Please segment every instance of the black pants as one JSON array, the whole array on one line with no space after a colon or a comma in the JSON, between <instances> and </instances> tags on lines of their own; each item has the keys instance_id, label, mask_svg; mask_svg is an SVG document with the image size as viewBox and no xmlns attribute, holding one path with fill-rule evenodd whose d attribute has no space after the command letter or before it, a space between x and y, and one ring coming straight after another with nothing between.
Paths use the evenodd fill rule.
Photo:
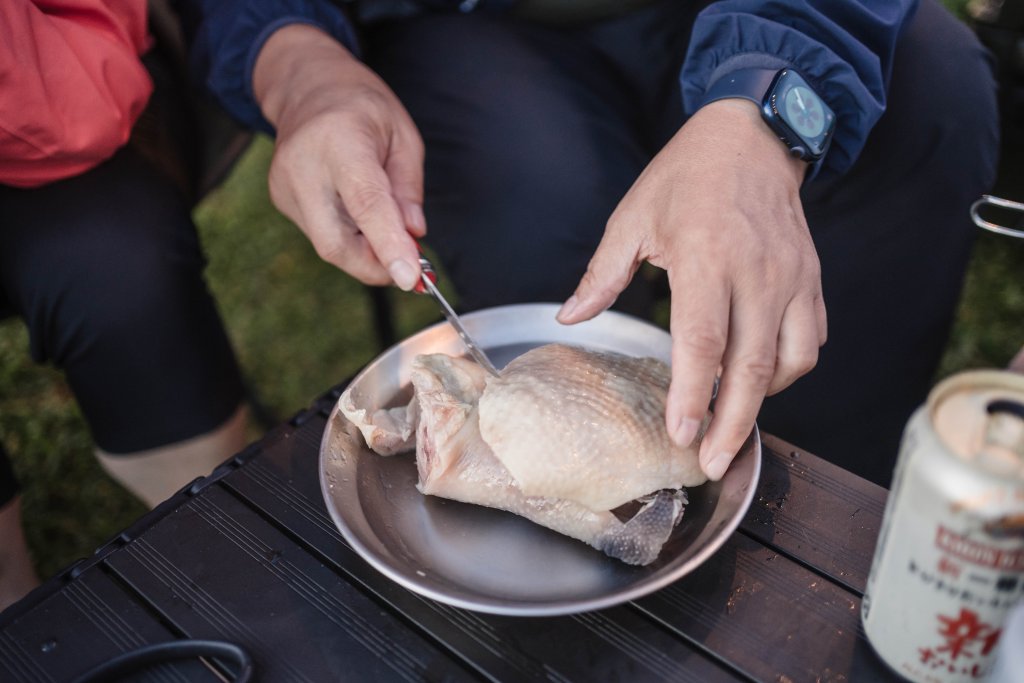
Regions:
<instances>
[{"instance_id":1,"label":"black pants","mask_svg":"<svg viewBox=\"0 0 1024 683\"><path fill-rule=\"evenodd\" d=\"M467 309L525 301L562 301L574 290L616 204L648 162L683 122L678 76L696 5L672 0L608 21L562 30L485 15L427 14L378 26L367 36L367 59L399 94L426 140L426 212L430 229L429 244L437 250ZM947 338L973 240L967 206L993 183L998 143L995 84L987 56L969 31L932 0L924 0L897 52L887 109L855 167L840 180L809 184L802 197L822 266L830 335L815 369L780 395L767 399L758 419L763 428L883 485L889 482L901 431L913 408L923 401ZM632 313L646 310L644 282L637 280L618 305Z\"/></svg>"},{"instance_id":2,"label":"black pants","mask_svg":"<svg viewBox=\"0 0 1024 683\"><path fill-rule=\"evenodd\" d=\"M29 190L0 186L0 311L18 314L28 326L32 359L51 363L63 370L99 447L111 453L126 453L178 442L210 431L228 419L242 400L242 386L234 355L202 275L204 260L187 201L166 177L128 147L108 161L81 176ZM16 487L8 464L0 451L0 506L12 497Z\"/></svg>"}]
</instances>

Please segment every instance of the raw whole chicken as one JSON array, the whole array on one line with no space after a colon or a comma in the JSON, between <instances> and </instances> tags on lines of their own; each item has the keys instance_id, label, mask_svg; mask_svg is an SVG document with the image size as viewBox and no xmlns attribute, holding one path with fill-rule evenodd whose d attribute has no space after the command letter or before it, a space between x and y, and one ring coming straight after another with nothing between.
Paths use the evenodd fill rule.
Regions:
<instances>
[{"instance_id":1,"label":"raw whole chicken","mask_svg":"<svg viewBox=\"0 0 1024 683\"><path fill-rule=\"evenodd\" d=\"M579 540L627 563L641 565L653 563L680 517L687 500L684 488L707 481L698 464L697 449L710 413L694 443L684 449L672 443L663 424L670 373L664 362L555 344L533 349L510 362L497 378L489 375L473 361L440 354L420 355L414 359L411 379L415 395L407 406L383 410L361 405L352 387L339 398L341 412L358 427L370 448L384 456L415 448L420 492L509 511ZM623 523L619 517L629 503L639 510Z\"/></svg>"}]
</instances>

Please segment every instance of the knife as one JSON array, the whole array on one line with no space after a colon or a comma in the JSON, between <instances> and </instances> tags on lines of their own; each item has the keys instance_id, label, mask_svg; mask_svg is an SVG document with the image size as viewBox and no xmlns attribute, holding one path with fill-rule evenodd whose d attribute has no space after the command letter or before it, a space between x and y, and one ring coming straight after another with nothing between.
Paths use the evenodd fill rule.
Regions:
<instances>
[{"instance_id":1,"label":"knife","mask_svg":"<svg viewBox=\"0 0 1024 683\"><path fill-rule=\"evenodd\" d=\"M421 269L421 283L413 290L421 293L425 291L435 299L448 322L452 325L467 348L471 356L485 369L494 376L499 376L499 372L478 344L467 331L461 322L458 316L436 286L436 273L430 261L421 254L419 261Z\"/></svg>"}]
</instances>

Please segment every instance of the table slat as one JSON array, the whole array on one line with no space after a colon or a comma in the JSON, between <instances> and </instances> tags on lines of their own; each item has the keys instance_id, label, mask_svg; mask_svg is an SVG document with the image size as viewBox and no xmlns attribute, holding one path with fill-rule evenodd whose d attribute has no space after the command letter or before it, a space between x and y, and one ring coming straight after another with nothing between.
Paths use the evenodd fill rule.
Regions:
<instances>
[{"instance_id":1,"label":"table slat","mask_svg":"<svg viewBox=\"0 0 1024 683\"><path fill-rule=\"evenodd\" d=\"M447 654L409 629L399 618L383 609L222 488L212 485L105 559L105 564L152 603L152 608L190 637L223 639L240 644L252 653L260 680L308 682L330 680L387 681L462 681L476 678L453 663Z\"/></svg>"},{"instance_id":2,"label":"table slat","mask_svg":"<svg viewBox=\"0 0 1024 683\"><path fill-rule=\"evenodd\" d=\"M875 656L864 636L860 620L859 597L743 534L734 534L722 548L689 575L662 590L637 601L637 606L659 619L686 638L698 642L756 680L827 681L898 681Z\"/></svg>"},{"instance_id":3,"label":"table slat","mask_svg":"<svg viewBox=\"0 0 1024 683\"><path fill-rule=\"evenodd\" d=\"M755 498L741 526L744 532L862 595L875 548L887 495L887 490L767 434L764 441L762 473Z\"/></svg>"},{"instance_id":4,"label":"table slat","mask_svg":"<svg viewBox=\"0 0 1024 683\"><path fill-rule=\"evenodd\" d=\"M177 637L162 624L114 580L94 566L45 599L32 610L13 619L0 633L0 680L41 682L70 680L97 665L143 645L173 640ZM155 683L172 683L213 682L222 680L197 660L183 661L150 667L131 680Z\"/></svg>"}]
</instances>

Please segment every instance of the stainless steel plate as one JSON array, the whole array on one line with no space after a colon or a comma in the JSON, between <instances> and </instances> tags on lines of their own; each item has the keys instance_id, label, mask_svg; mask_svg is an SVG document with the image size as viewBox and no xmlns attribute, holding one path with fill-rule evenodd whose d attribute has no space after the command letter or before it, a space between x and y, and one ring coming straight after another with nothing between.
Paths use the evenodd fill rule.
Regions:
<instances>
[{"instance_id":1,"label":"stainless steel plate","mask_svg":"<svg viewBox=\"0 0 1024 683\"><path fill-rule=\"evenodd\" d=\"M362 446L342 450L340 444L360 437L335 406L328 422L320 448L321 484L327 507L345 540L371 565L406 588L449 605L496 614L531 616L567 614L603 608L646 595L686 575L716 551L737 526L751 503L760 471L761 445L756 426L722 481L690 489L686 512L656 561L645 567L631 567L571 538L565 537L510 513L419 494L415 486L417 475L413 454L381 457ZM585 323L566 327L555 322L556 304L528 304L487 309L462 316L464 324L499 368L526 350L546 343L559 342L639 356L651 356L669 362L671 341L668 333L648 323L609 311ZM442 322L408 338L383 353L353 380L354 387L371 406L388 407L408 402L410 361L418 354L440 352L461 356L464 350L454 329Z\"/></svg>"}]
</instances>

